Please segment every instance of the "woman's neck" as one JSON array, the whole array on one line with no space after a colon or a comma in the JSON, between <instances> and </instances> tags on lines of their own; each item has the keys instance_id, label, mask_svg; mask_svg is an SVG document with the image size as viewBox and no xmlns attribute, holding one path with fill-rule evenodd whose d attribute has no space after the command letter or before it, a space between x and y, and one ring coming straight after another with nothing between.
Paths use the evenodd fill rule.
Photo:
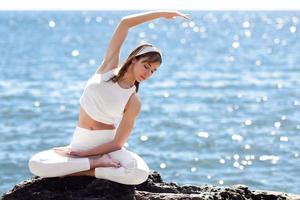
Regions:
<instances>
[{"instance_id":1,"label":"woman's neck","mask_svg":"<svg viewBox=\"0 0 300 200\"><path fill-rule=\"evenodd\" d=\"M130 66L127 71L124 75L120 80L122 83L126 84L126 86L131 87L133 86L136 80L134 76L134 74L131 66Z\"/></svg>"}]
</instances>

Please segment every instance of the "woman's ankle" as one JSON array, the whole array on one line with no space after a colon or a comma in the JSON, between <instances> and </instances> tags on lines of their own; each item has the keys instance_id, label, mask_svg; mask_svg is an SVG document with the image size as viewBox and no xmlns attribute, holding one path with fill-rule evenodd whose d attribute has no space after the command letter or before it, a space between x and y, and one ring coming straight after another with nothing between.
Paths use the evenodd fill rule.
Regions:
<instances>
[{"instance_id":1,"label":"woman's ankle","mask_svg":"<svg viewBox=\"0 0 300 200\"><path fill-rule=\"evenodd\" d=\"M95 168L95 162L94 158L90 157L87 159L89 159L90 167L89 171L90 170Z\"/></svg>"}]
</instances>

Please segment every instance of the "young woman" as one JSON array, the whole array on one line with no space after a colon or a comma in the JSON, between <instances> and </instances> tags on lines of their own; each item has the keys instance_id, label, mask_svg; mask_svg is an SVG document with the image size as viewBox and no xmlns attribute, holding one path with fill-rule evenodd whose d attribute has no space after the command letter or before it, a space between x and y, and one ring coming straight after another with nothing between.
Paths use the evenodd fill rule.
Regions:
<instances>
[{"instance_id":1,"label":"young woman","mask_svg":"<svg viewBox=\"0 0 300 200\"><path fill-rule=\"evenodd\" d=\"M179 16L190 20L188 16L177 11L149 11L123 17L119 23L110 42L106 53L102 62L96 71L89 79L80 98L80 103L79 118L70 144L62 147L57 147L37 153L31 157L28 164L31 172L38 176L45 177L68 176L86 175L109 180L124 184L132 185L139 184L147 180L149 173L149 168L143 159L133 152L126 150L123 146L127 140L132 130L136 118L141 110L141 102L137 94L139 84L152 76L159 67L162 61L161 50L150 44L143 44L136 47L130 54L123 64L119 67L119 60L120 50L130 28L142 23L158 18L163 17L167 19L173 19ZM117 130L114 124L118 124Z\"/></svg>"}]
</instances>

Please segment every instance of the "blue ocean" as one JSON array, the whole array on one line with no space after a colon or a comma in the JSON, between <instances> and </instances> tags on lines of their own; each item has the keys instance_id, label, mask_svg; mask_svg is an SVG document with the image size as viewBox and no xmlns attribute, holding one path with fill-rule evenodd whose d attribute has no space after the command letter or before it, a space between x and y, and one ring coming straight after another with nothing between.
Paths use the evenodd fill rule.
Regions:
<instances>
[{"instance_id":1,"label":"blue ocean","mask_svg":"<svg viewBox=\"0 0 300 200\"><path fill-rule=\"evenodd\" d=\"M181 11L191 16L191 21L180 18L169 20L162 18L147 22L131 28L121 50L121 63L135 47L142 42L152 43L162 49L163 62L159 69L151 78L140 85L139 95L142 102L142 108L126 146L130 150L141 156L151 169L159 172L164 181L183 184L230 186L236 184L244 184L249 186L251 190L271 190L300 194L300 56L300 13L295 11ZM79 100L87 80L95 71L101 62L116 26L123 16L140 12L141 11L105 11L0 11L0 191L2 193L32 176L28 167L28 160L33 154L50 148L69 144L78 119L79 109Z\"/></svg>"}]
</instances>

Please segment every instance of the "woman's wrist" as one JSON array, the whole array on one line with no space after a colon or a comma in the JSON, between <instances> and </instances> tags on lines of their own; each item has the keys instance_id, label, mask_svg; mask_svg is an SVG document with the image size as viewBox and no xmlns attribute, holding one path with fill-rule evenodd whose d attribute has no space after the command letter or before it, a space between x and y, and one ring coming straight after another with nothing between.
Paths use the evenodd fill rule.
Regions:
<instances>
[{"instance_id":1,"label":"woman's wrist","mask_svg":"<svg viewBox=\"0 0 300 200\"><path fill-rule=\"evenodd\" d=\"M89 150L85 150L83 153L84 157L93 156L93 153L90 148Z\"/></svg>"}]
</instances>

